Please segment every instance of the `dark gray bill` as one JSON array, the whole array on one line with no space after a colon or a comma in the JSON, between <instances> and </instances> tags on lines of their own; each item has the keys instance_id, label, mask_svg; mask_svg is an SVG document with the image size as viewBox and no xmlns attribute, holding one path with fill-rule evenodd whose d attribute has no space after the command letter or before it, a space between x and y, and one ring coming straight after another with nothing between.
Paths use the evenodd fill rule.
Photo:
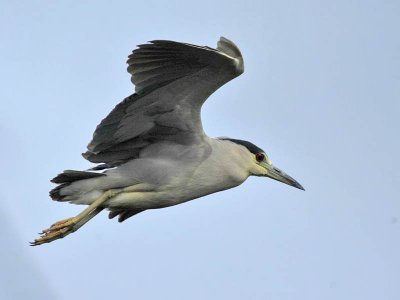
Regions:
<instances>
[{"instance_id":1,"label":"dark gray bill","mask_svg":"<svg viewBox=\"0 0 400 300\"><path fill-rule=\"evenodd\" d=\"M270 166L270 168L268 168L268 173L266 176L271 178L273 179L289 185L295 187L299 189L304 190L303 186L290 176L279 169L273 166Z\"/></svg>"}]
</instances>

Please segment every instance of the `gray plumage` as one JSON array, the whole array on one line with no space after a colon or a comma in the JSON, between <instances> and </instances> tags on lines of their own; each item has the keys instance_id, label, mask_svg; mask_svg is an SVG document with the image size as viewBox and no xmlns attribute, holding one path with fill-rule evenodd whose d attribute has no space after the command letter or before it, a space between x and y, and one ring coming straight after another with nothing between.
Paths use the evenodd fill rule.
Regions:
<instances>
[{"instance_id":1,"label":"gray plumage","mask_svg":"<svg viewBox=\"0 0 400 300\"><path fill-rule=\"evenodd\" d=\"M135 86L136 93L124 99L97 127L92 140L88 146L88 151L83 154L85 158L94 163L104 162L114 165L120 165L130 159L139 157L141 151L146 147L160 141L169 141L181 144L189 144L201 140L204 134L202 128L200 117L200 109L205 100L218 88L243 72L243 60L239 50L232 42L222 37L216 49L169 41L152 40L151 44L139 45L139 49L133 51L128 60L128 72L132 75L131 79Z\"/></svg>"},{"instance_id":2,"label":"gray plumage","mask_svg":"<svg viewBox=\"0 0 400 300\"><path fill-rule=\"evenodd\" d=\"M76 217L56 223L50 228L43 231L43 237L34 241L34 245L50 242L76 230L105 208L110 210L110 219L119 216L119 222L145 210L172 206L213 193L234 187L242 183L250 176L266 176L298 188L303 189L298 182L272 165L271 161L262 149L247 141L227 138L210 138L203 131L200 113L202 105L213 92L229 81L243 73L244 69L243 59L239 49L234 43L223 37L219 40L217 49L170 41L156 40L138 47L128 58L128 71L135 86L135 93L121 101L97 127L86 151L83 156L91 162L100 164L86 171L65 171L57 176L51 181L61 184L51 191L50 195L54 200L89 205L83 212Z\"/></svg>"}]
</instances>

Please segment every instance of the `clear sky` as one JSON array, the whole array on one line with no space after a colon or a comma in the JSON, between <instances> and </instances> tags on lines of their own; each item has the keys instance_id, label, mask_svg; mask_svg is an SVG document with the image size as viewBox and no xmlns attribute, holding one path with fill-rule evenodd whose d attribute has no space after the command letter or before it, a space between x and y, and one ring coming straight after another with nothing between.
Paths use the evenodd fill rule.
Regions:
<instances>
[{"instance_id":1,"label":"clear sky","mask_svg":"<svg viewBox=\"0 0 400 300\"><path fill-rule=\"evenodd\" d=\"M1 140L0 207L0 299L192 299L347 300L400 299L400 136L400 1L394 1L191 1L164 1L103 1L1 1L0 18L0 136ZM248 140L265 149L275 165L294 177L306 188L304 192L265 178L251 178L240 187L170 208L142 213L122 224L107 219L106 213L102 213L77 232L62 240L39 247L29 247L28 242L37 237L37 232L58 220L78 214L84 207L50 201L48 191L54 186L48 181L63 169L85 169L92 166L81 157L96 125L116 104L133 91L125 65L126 57L136 45L154 39L169 39L214 47L221 34L232 40L241 48L245 63L245 73L216 92L203 107L204 130L211 136L226 136Z\"/></svg>"}]
</instances>

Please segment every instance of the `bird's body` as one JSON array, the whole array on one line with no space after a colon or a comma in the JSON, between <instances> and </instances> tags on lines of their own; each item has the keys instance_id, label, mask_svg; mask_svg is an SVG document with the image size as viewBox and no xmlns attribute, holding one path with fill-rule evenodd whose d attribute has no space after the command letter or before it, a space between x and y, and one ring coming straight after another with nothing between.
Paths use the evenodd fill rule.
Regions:
<instances>
[{"instance_id":1,"label":"bird's body","mask_svg":"<svg viewBox=\"0 0 400 300\"><path fill-rule=\"evenodd\" d=\"M294 179L274 167L265 152L250 142L226 138L210 138L203 131L200 114L202 104L219 87L242 73L244 69L242 56L237 46L225 38L221 38L216 49L169 41L154 41L149 44L141 45L128 58L128 70L136 87L136 93L126 98L98 125L84 157L92 162L101 164L86 171L65 171L51 180L59 185L49 193L54 200L89 205L86 209L76 217L56 223L50 228L43 231L43 236L32 244L37 245L55 240L75 231L105 208L109 209L111 218L118 215L121 222L144 210L161 208L175 205L213 193L234 187L244 182L250 175L259 176L267 176L299 188L304 189Z\"/></svg>"},{"instance_id":2,"label":"bird's body","mask_svg":"<svg viewBox=\"0 0 400 300\"><path fill-rule=\"evenodd\" d=\"M65 196L63 200L78 204L91 204L104 190L126 187L131 189L127 192L118 194L103 204L106 208L115 209L150 209L166 207L182 203L209 194L234 187L244 182L251 173L244 163L239 154L248 155L249 162L252 158L248 153L247 149L228 140L213 139L206 136L202 144L189 146L173 144L168 146L163 143L156 144L143 153L143 157L129 161L124 164L105 172L106 176L91 178L74 182L63 190ZM232 164L224 165L220 158L223 154ZM228 151L232 146L237 147L239 152Z\"/></svg>"}]
</instances>

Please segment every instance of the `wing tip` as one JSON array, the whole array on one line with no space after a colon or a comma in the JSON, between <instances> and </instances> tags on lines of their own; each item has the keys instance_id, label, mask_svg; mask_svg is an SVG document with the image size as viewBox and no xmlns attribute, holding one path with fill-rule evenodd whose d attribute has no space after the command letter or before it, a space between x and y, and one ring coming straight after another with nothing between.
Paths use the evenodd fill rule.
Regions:
<instances>
[{"instance_id":1,"label":"wing tip","mask_svg":"<svg viewBox=\"0 0 400 300\"><path fill-rule=\"evenodd\" d=\"M244 71L244 61L240 50L238 46L232 41L222 36L221 36L217 44L217 50L231 57L235 60L236 67L238 75L242 74Z\"/></svg>"},{"instance_id":2,"label":"wing tip","mask_svg":"<svg viewBox=\"0 0 400 300\"><path fill-rule=\"evenodd\" d=\"M222 36L221 35L220 39L217 44L217 49L234 58L238 59L242 59L242 55L240 50L236 44L232 41Z\"/></svg>"}]
</instances>

